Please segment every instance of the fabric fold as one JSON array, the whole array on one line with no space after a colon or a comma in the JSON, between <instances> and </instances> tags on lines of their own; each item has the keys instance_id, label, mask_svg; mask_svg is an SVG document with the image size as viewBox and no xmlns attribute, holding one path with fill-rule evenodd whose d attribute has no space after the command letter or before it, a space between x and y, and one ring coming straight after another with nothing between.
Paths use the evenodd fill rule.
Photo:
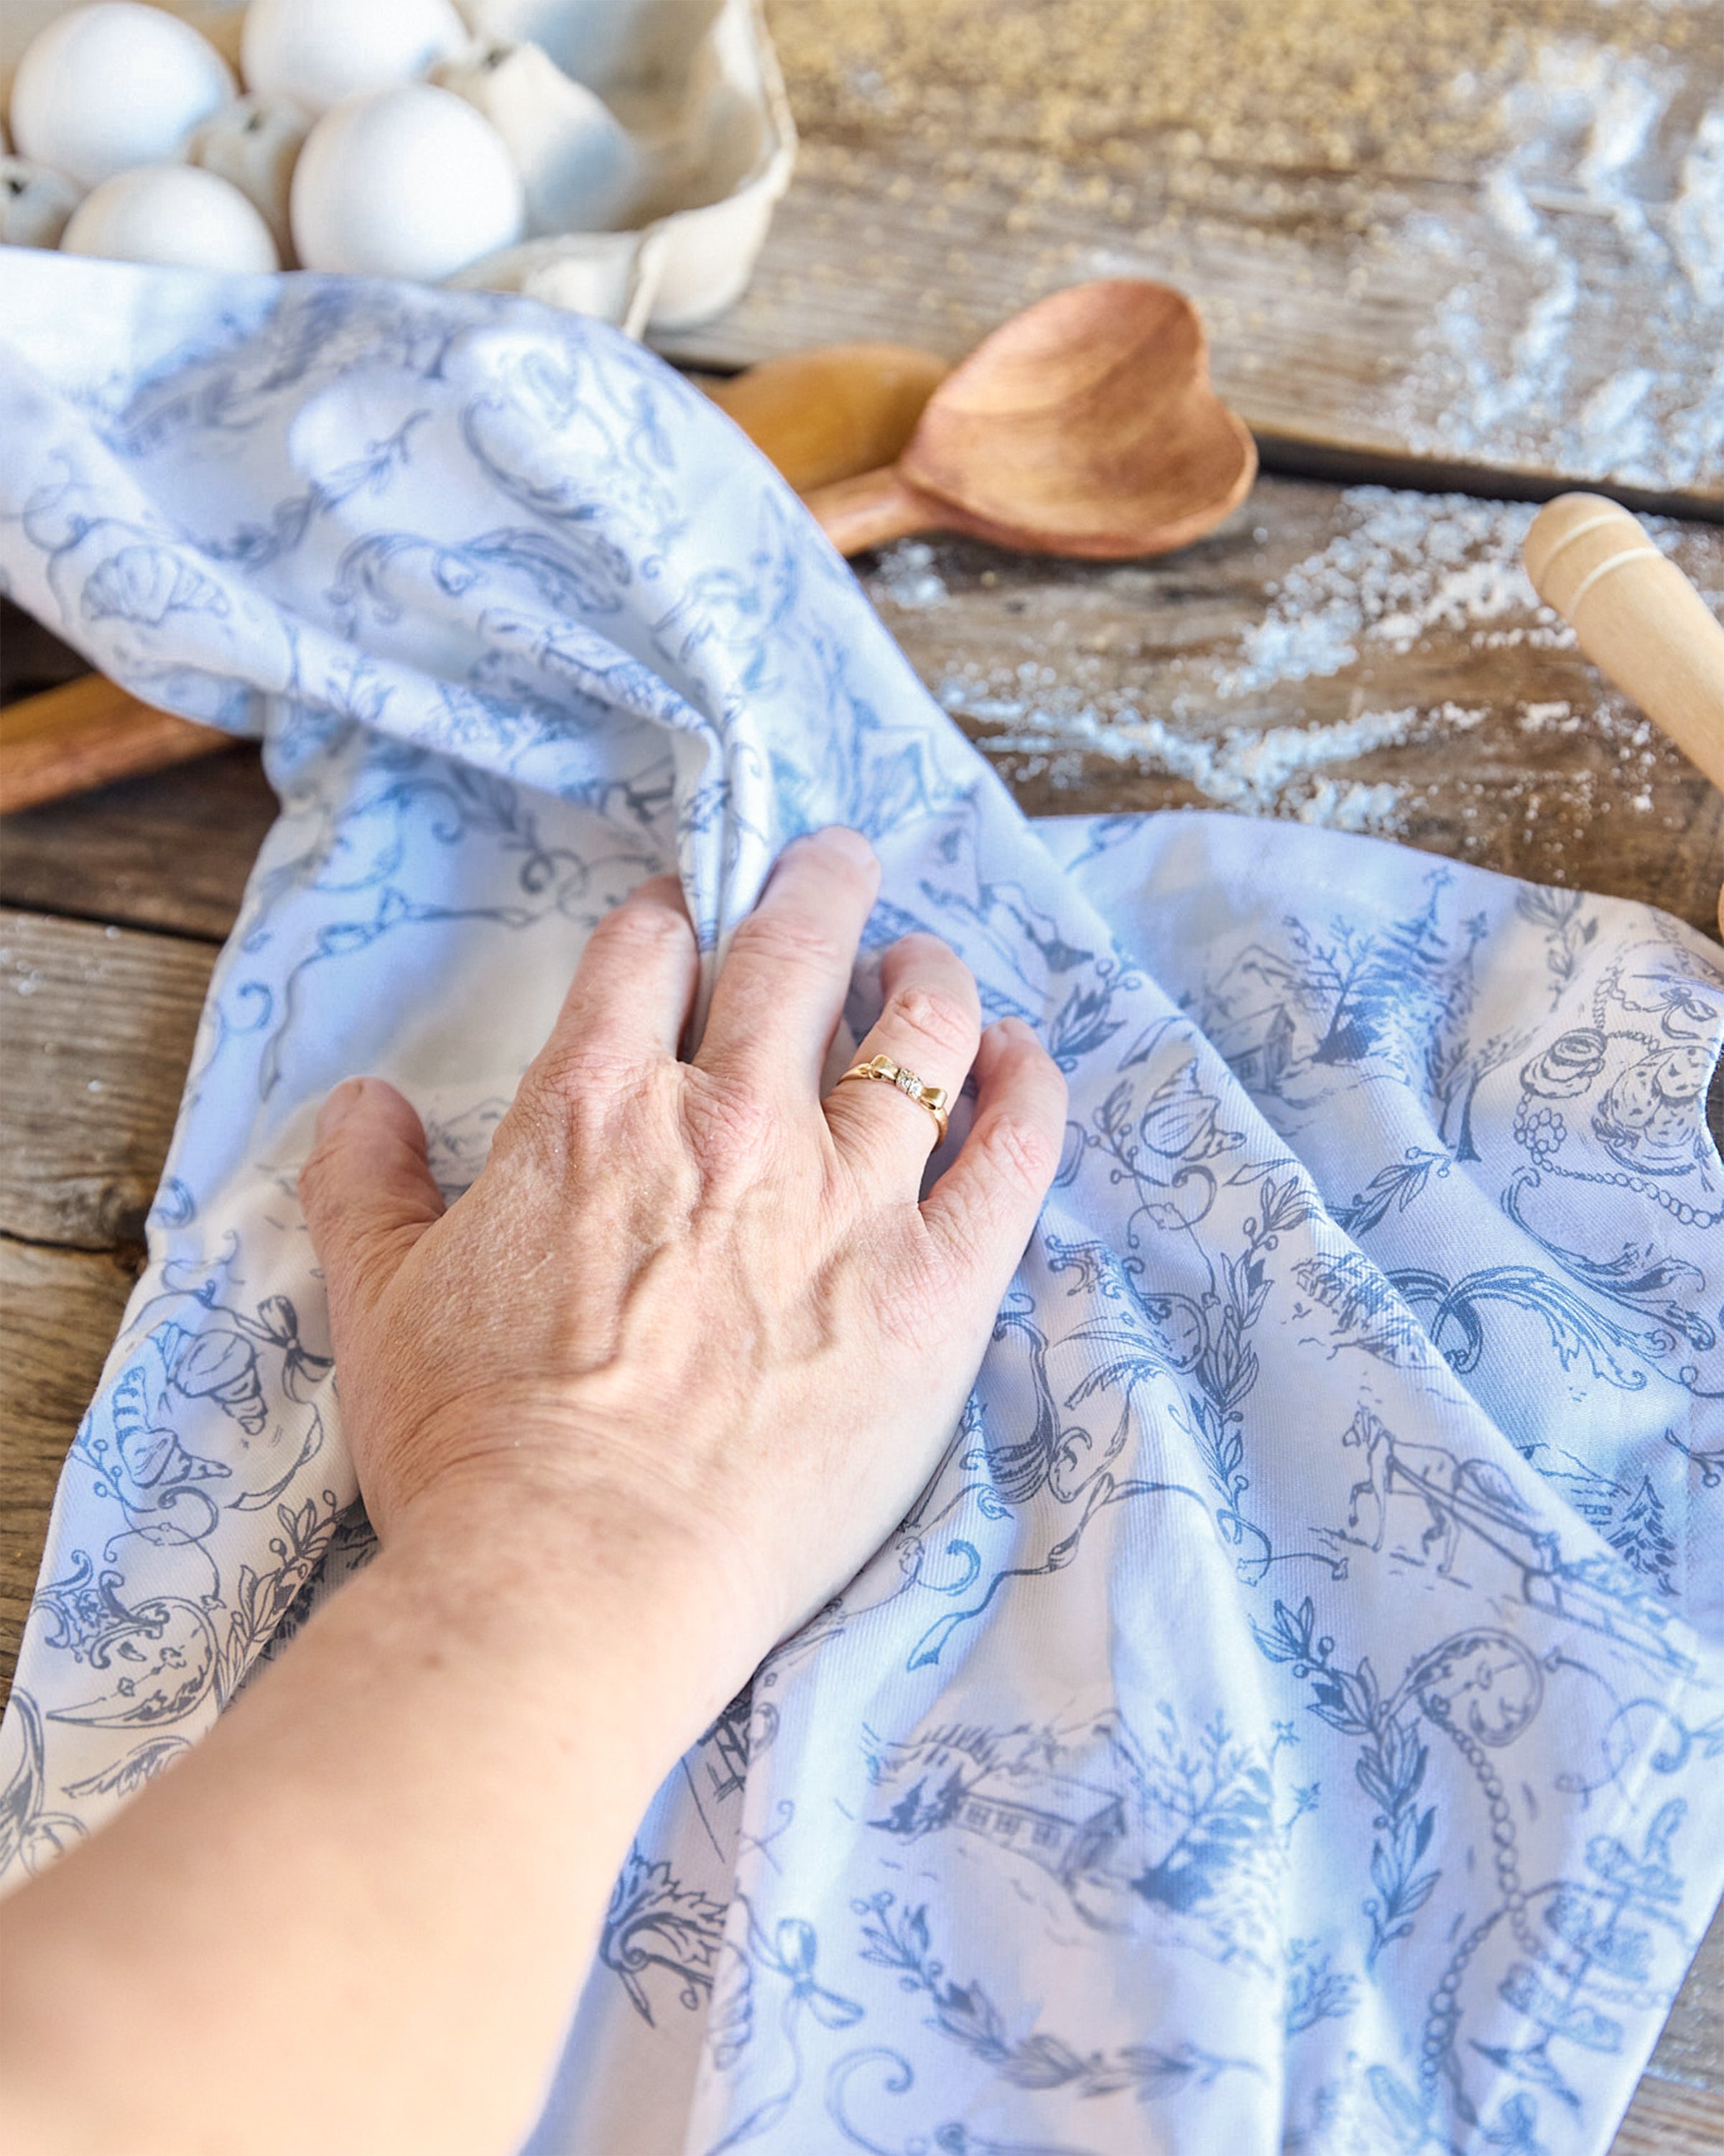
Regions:
<instances>
[{"instance_id":1,"label":"fabric fold","mask_svg":"<svg viewBox=\"0 0 1724 2156\"><path fill-rule=\"evenodd\" d=\"M311 279L236 280L0 254L0 572L8 593L142 694L264 737L282 806L214 976L136 1294L66 1466L4 1735L9 1878L49 1862L180 1753L369 1547L341 1433L321 1288L293 1190L317 1101L356 1068L387 1075L420 1107L444 1188L467 1187L593 923L647 874L680 869L711 974L785 839L829 820L865 830L885 871L847 1019L859 1035L877 1007L877 953L911 927L944 936L975 970L987 1010L1035 1024L1072 1086L1065 1158L960 1428L902 1527L828 1610L775 1653L660 1791L622 1875L534 2151L1119 2150L1603 2152L1724 1881L1722 1164L1705 1116L1724 1030L1724 963L1705 938L1645 907L1533 887L1364 839L1214 815L1026 821L917 681L843 565L743 438L672 372L608 330L510 300Z\"/></svg>"}]
</instances>

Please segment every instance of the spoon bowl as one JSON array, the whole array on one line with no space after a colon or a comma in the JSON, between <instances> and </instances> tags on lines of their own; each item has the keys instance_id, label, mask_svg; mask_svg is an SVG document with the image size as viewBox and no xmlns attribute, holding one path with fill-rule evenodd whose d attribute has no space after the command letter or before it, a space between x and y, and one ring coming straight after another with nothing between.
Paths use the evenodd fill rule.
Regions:
<instances>
[{"instance_id":1,"label":"spoon bowl","mask_svg":"<svg viewBox=\"0 0 1724 2156\"><path fill-rule=\"evenodd\" d=\"M1109 279L1051 294L995 331L934 390L897 464L812 492L804 498L828 534L847 555L921 530L950 530L1017 550L1095 559L1123 559L1165 552L1188 543L1213 527L1246 496L1256 474L1256 449L1248 430L1212 389L1203 327L1192 303L1172 288L1145 280Z\"/></svg>"}]
</instances>

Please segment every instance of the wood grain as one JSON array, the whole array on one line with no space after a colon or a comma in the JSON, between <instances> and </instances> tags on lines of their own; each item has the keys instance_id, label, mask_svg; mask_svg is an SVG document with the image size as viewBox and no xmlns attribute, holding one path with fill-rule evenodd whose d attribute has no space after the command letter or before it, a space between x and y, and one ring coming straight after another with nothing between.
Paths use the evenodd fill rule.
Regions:
<instances>
[{"instance_id":1,"label":"wood grain","mask_svg":"<svg viewBox=\"0 0 1724 2156\"><path fill-rule=\"evenodd\" d=\"M1221 142L1195 82L1185 110L1173 85L1149 126L1083 112L1054 81L1039 95L989 96L988 52L1018 29L1004 0L944 0L921 12L952 34L920 30L914 85L890 77L890 49L916 33L899 21L861 50L875 8L826 8L836 49L789 67L803 138L799 165L747 294L718 322L665 341L664 349L702 367L735 366L834 339L900 338L957 358L1005 317L1055 287L1098 276L1146 276L1179 285L1201 307L1214 346L1216 386L1258 434L1268 464L1354 471L1367 457L1379 475L1448 485L1480 475L1533 493L1588 482L1701 514L1724 514L1724 422L1716 382L1716 297L1701 230L1704 111L1724 78L1724 38L1716 17L1686 24L1683 77L1633 56L1634 44L1669 54L1671 17L1639 0L1548 46L1526 37L1485 91L1458 50L1456 84L1486 95L1492 113L1420 156L1449 85L1419 59L1427 10L1372 10L1357 28L1378 73L1404 61L1399 106L1386 105L1375 139L1332 140L1349 116L1338 99L1297 139L1278 126L1290 42L1265 1L1202 13L1202 35L1221 55L1234 43L1244 109ZM1632 154L1605 140L1613 94L1621 116L1639 90L1645 128ZM851 85L841 84L847 41L858 49ZM1075 34L1065 64L1085 59ZM1106 30L1083 10L1093 40Z\"/></svg>"},{"instance_id":2,"label":"wood grain","mask_svg":"<svg viewBox=\"0 0 1724 2156\"><path fill-rule=\"evenodd\" d=\"M202 758L226 749L231 737L146 703L98 673L86 675L0 709L0 811L16 812L126 777Z\"/></svg>"},{"instance_id":3,"label":"wood grain","mask_svg":"<svg viewBox=\"0 0 1724 2156\"><path fill-rule=\"evenodd\" d=\"M1716 2094L1675 2084L1649 2071L1640 2082L1610 2149L1609 2156L1718 2156L1724 2145L1724 2107Z\"/></svg>"},{"instance_id":4,"label":"wood grain","mask_svg":"<svg viewBox=\"0 0 1724 2156\"><path fill-rule=\"evenodd\" d=\"M6 1103L8 1145L0 1158L0 1233L28 1240L101 1250L138 1239L159 1178L215 952L209 945L5 910L0 910L0 1092Z\"/></svg>"},{"instance_id":5,"label":"wood grain","mask_svg":"<svg viewBox=\"0 0 1724 2156\"><path fill-rule=\"evenodd\" d=\"M77 798L0 819L0 903L141 928L162 929L206 938L223 938L233 922L250 869L278 807L254 747L237 745L202 762L107 786Z\"/></svg>"},{"instance_id":6,"label":"wood grain","mask_svg":"<svg viewBox=\"0 0 1724 2156\"><path fill-rule=\"evenodd\" d=\"M96 1383L135 1277L136 1260L129 1253L74 1251L28 1246L0 1235L0 1305L6 1318L0 1341L0 1699L9 1688L24 1620L36 1578L59 1467Z\"/></svg>"},{"instance_id":7,"label":"wood grain","mask_svg":"<svg viewBox=\"0 0 1724 2156\"><path fill-rule=\"evenodd\" d=\"M1532 879L1647 900L1713 933L1724 848L1724 797L1596 673L1526 583L1517 557L1526 506L1267 479L1232 521L1203 542L1167 560L1117 567L1009 557L966 542L909 542L863 572L872 597L924 680L1034 814L1221 806L1354 826L1453 858ZM1665 542L1716 607L1724 589L1724 533L1693 524L1665 530Z\"/></svg>"},{"instance_id":8,"label":"wood grain","mask_svg":"<svg viewBox=\"0 0 1724 2156\"><path fill-rule=\"evenodd\" d=\"M1650 2060L1648 2071L1667 2081L1709 2093L1712 2100L1713 2149L1724 2148L1724 1907L1721 1907L1701 1944Z\"/></svg>"}]
</instances>

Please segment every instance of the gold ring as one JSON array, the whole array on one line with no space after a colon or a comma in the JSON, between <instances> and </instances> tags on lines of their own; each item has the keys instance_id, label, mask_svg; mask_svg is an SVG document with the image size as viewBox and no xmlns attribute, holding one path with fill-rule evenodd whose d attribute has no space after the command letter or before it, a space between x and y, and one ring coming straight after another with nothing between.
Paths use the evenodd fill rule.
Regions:
<instances>
[{"instance_id":1,"label":"gold ring","mask_svg":"<svg viewBox=\"0 0 1724 2156\"><path fill-rule=\"evenodd\" d=\"M926 1085L918 1076L884 1055L876 1055L867 1061L856 1064L843 1073L838 1083L850 1080L871 1081L889 1083L931 1114L937 1127L937 1142L942 1142L947 1136L950 1095L947 1090Z\"/></svg>"}]
</instances>

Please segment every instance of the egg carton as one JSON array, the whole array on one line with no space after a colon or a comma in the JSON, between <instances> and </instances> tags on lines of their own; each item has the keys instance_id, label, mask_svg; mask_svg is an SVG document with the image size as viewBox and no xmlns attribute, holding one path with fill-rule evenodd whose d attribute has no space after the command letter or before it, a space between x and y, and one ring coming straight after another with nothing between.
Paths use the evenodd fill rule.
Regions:
<instances>
[{"instance_id":1,"label":"egg carton","mask_svg":"<svg viewBox=\"0 0 1724 2156\"><path fill-rule=\"evenodd\" d=\"M618 322L631 334L685 330L724 311L744 290L794 167L796 129L759 0L485 0L462 10L490 33L542 45L573 73L566 54L581 54L580 79L601 96L634 137L641 156L639 208L626 230L533 238L470 265L449 281L459 286L506 290Z\"/></svg>"},{"instance_id":2,"label":"egg carton","mask_svg":"<svg viewBox=\"0 0 1724 2156\"><path fill-rule=\"evenodd\" d=\"M760 0L455 0L475 38L469 59L479 64L489 47L533 44L601 98L632 138L636 162L629 202L611 230L554 232L529 238L470 263L446 281L458 288L516 291L546 303L612 321L632 335L683 331L724 311L745 289L794 165L796 131ZM157 0L192 23L237 67L242 8L194 0ZM64 8L67 0L9 0L0 35L0 83L34 29Z\"/></svg>"}]
</instances>

